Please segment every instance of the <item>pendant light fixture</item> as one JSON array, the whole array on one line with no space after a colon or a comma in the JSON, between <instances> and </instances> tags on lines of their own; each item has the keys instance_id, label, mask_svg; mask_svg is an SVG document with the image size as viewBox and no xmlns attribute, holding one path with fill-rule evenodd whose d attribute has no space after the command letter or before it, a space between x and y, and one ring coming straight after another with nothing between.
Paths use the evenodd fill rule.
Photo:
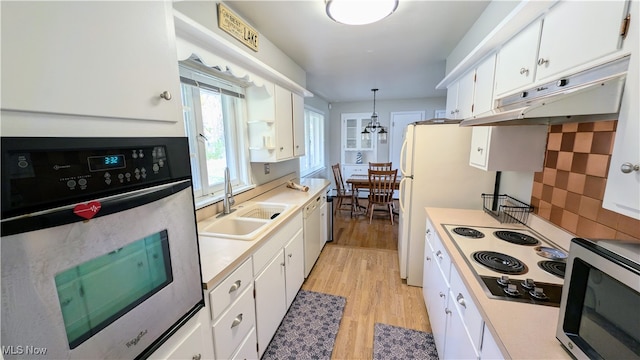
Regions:
<instances>
[{"instance_id":1,"label":"pendant light fixture","mask_svg":"<svg viewBox=\"0 0 640 360\"><path fill-rule=\"evenodd\" d=\"M396 10L399 0L325 0L327 15L333 20L339 23L350 25L363 25L373 23L381 20L392 14Z\"/></svg>"},{"instance_id":2,"label":"pendant light fixture","mask_svg":"<svg viewBox=\"0 0 640 360\"><path fill-rule=\"evenodd\" d=\"M379 89L375 88L370 90L374 93L373 102L373 112L371 116L371 120L369 122L364 128L361 134L363 140L371 140L371 134L378 133L378 140L381 142L386 142L387 138L387 132L385 128L381 125L378 119L378 115L375 109L375 97L376 93Z\"/></svg>"}]
</instances>

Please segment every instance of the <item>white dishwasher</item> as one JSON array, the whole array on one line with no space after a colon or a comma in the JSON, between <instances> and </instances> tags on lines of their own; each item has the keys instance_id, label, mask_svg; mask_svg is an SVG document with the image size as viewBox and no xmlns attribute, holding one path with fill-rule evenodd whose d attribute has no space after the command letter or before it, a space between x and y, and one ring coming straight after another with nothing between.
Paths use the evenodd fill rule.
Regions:
<instances>
[{"instance_id":1,"label":"white dishwasher","mask_svg":"<svg viewBox=\"0 0 640 360\"><path fill-rule=\"evenodd\" d=\"M321 208L325 200L323 195L318 195L316 199L313 200L305 206L303 213L304 221L303 229L304 233L304 245L305 259L304 263L305 271L305 279L309 274L321 252L326 239L323 239L323 237Z\"/></svg>"}]
</instances>

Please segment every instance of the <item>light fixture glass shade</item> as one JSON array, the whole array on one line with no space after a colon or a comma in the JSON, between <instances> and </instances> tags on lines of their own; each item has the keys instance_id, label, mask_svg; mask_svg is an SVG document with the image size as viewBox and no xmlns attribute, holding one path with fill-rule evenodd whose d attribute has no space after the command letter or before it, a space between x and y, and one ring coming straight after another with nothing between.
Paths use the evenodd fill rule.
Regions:
<instances>
[{"instance_id":1,"label":"light fixture glass shade","mask_svg":"<svg viewBox=\"0 0 640 360\"><path fill-rule=\"evenodd\" d=\"M381 129L379 133L378 134L378 140L381 142L386 142L387 140L387 132L385 128L383 127L381 127Z\"/></svg>"},{"instance_id":2,"label":"light fixture glass shade","mask_svg":"<svg viewBox=\"0 0 640 360\"><path fill-rule=\"evenodd\" d=\"M325 0L326 4L326 11L328 16L333 20L340 23L350 25L363 25L373 23L383 19L393 13L396 9L398 5L398 0Z\"/></svg>"}]
</instances>

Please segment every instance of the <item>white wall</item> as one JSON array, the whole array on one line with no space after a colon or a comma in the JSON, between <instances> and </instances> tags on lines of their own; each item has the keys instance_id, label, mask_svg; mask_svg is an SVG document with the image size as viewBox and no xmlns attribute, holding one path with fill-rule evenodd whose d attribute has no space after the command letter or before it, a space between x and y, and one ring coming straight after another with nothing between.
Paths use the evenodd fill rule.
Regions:
<instances>
[{"instance_id":1,"label":"white wall","mask_svg":"<svg viewBox=\"0 0 640 360\"><path fill-rule=\"evenodd\" d=\"M225 38L233 44L237 44L238 48L270 66L290 79L303 87L306 87L306 72L264 36L260 35L259 51L255 52L242 44L236 39L219 28L217 18L217 1L178 1L173 3L173 7L180 12L204 26L213 32ZM237 16L242 17L241 14L236 13Z\"/></svg>"},{"instance_id":2,"label":"white wall","mask_svg":"<svg viewBox=\"0 0 640 360\"><path fill-rule=\"evenodd\" d=\"M484 11L461 40L447 58L446 63L446 75L459 64L489 33L518 5L518 1L491 1Z\"/></svg>"},{"instance_id":3,"label":"white wall","mask_svg":"<svg viewBox=\"0 0 640 360\"><path fill-rule=\"evenodd\" d=\"M328 160L329 164L335 164L341 161L341 113L369 113L373 112L373 95L371 101L331 103L332 108L329 121L330 127L327 145L329 149L329 155ZM402 100L376 100L376 111L378 115L380 123L385 127L389 127L390 121L390 113L401 111L425 111L426 119L434 118L434 110L444 110L446 103L446 97L438 97L436 98L406 99ZM388 161L389 153L389 141L386 145L378 143L377 153L378 161Z\"/></svg>"}]
</instances>

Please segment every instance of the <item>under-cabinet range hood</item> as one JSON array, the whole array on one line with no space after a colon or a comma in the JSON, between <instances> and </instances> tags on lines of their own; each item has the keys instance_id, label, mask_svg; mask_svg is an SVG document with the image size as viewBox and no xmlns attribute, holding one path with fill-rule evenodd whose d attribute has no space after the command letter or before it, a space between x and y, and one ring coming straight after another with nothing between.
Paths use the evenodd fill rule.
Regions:
<instances>
[{"instance_id":1,"label":"under-cabinet range hood","mask_svg":"<svg viewBox=\"0 0 640 360\"><path fill-rule=\"evenodd\" d=\"M578 73L539 85L527 90L496 100L496 109L465 119L461 122L461 126L488 125L493 126L508 125L553 124L572 122L580 122L616 119L619 110L629 62L629 55L621 58Z\"/></svg>"}]
</instances>

